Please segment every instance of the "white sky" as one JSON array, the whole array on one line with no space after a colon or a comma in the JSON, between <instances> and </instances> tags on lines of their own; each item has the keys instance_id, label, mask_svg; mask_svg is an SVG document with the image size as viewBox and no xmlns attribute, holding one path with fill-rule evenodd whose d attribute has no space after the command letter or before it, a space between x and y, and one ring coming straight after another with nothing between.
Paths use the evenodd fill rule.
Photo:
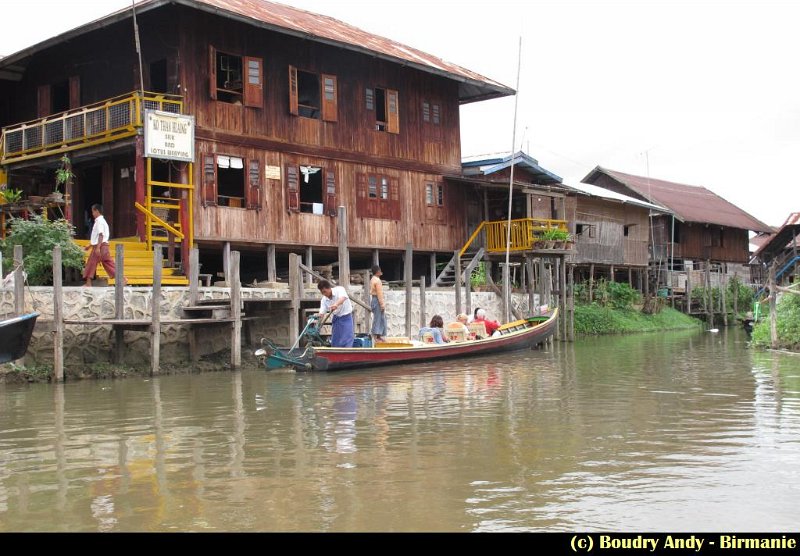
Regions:
<instances>
[{"instance_id":1,"label":"white sky","mask_svg":"<svg viewBox=\"0 0 800 556\"><path fill-rule=\"evenodd\" d=\"M800 48L800 3L788 1L640 1L430 0L283 0L286 4L335 17L368 31L403 42L515 87L519 36L523 43L516 149L522 148L567 181L578 181L597 165L639 175L649 176L709 188L768 224L780 226L789 212L800 211L800 191L795 169L800 158L800 75L796 61ZM4 0L0 53L8 54L129 5L130 0ZM462 155L505 152L511 147L514 97L466 105L462 110Z\"/></svg>"}]
</instances>

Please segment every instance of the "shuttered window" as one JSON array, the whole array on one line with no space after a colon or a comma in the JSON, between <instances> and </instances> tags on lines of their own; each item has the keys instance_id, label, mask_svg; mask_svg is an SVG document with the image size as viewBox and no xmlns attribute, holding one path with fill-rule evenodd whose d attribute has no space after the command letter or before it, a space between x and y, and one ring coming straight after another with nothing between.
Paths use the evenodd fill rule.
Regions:
<instances>
[{"instance_id":1,"label":"shuttered window","mask_svg":"<svg viewBox=\"0 0 800 556\"><path fill-rule=\"evenodd\" d=\"M356 209L359 217L392 220L400 220L400 212L399 180L383 175L358 173L357 178L357 204Z\"/></svg>"},{"instance_id":2,"label":"shuttered window","mask_svg":"<svg viewBox=\"0 0 800 556\"><path fill-rule=\"evenodd\" d=\"M262 208L261 193L261 171L259 161L255 160L251 160L248 164L248 185L249 185L247 193L247 208L250 209L260 210Z\"/></svg>"},{"instance_id":3,"label":"shuttered window","mask_svg":"<svg viewBox=\"0 0 800 556\"><path fill-rule=\"evenodd\" d=\"M323 121L334 122L338 121L338 104L337 97L338 93L337 80L336 76L322 74L323 91L322 114Z\"/></svg>"},{"instance_id":4,"label":"shuttered window","mask_svg":"<svg viewBox=\"0 0 800 556\"><path fill-rule=\"evenodd\" d=\"M287 165L286 170L287 207L289 211L299 212L300 208L299 193L299 171L297 166L293 165Z\"/></svg>"},{"instance_id":5,"label":"shuttered window","mask_svg":"<svg viewBox=\"0 0 800 556\"><path fill-rule=\"evenodd\" d=\"M217 202L216 171L216 165L215 156L212 154L203 155L203 206L215 206Z\"/></svg>"},{"instance_id":6,"label":"shuttered window","mask_svg":"<svg viewBox=\"0 0 800 556\"><path fill-rule=\"evenodd\" d=\"M246 70L246 79L244 83L244 105L250 107L259 108L263 108L263 62L260 58L244 57L244 63Z\"/></svg>"},{"instance_id":7,"label":"shuttered window","mask_svg":"<svg viewBox=\"0 0 800 556\"><path fill-rule=\"evenodd\" d=\"M370 89L366 88L366 108L368 112L375 112L369 115L370 124L377 131L382 131L394 134L399 134L400 125L399 114L399 93L394 90L379 88Z\"/></svg>"},{"instance_id":8,"label":"shuttered window","mask_svg":"<svg viewBox=\"0 0 800 556\"><path fill-rule=\"evenodd\" d=\"M264 102L264 87L263 62L261 58L245 56L219 51L209 44L209 94L211 99L233 104L237 104L255 108L263 108Z\"/></svg>"}]
</instances>

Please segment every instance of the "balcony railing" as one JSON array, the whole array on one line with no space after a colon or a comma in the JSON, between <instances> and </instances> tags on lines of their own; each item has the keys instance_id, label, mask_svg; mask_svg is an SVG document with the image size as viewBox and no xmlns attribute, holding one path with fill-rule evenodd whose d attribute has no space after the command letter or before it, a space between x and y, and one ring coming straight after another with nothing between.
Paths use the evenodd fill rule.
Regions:
<instances>
[{"instance_id":1,"label":"balcony railing","mask_svg":"<svg viewBox=\"0 0 800 556\"><path fill-rule=\"evenodd\" d=\"M529 218L511 220L511 238L510 251L526 251L532 249L535 241L539 240L544 232L549 229L556 229L568 231L567 222L562 220ZM484 221L476 229L467 241L461 251L461 257L467 252L480 235L481 231L485 231L486 236L486 250L491 253L505 252L506 246L508 226L509 222L506 220L501 221Z\"/></svg>"},{"instance_id":2,"label":"balcony railing","mask_svg":"<svg viewBox=\"0 0 800 556\"><path fill-rule=\"evenodd\" d=\"M59 153L66 152L134 136L143 124L144 109L153 109L180 114L183 109L182 97L164 94L135 91L134 92L36 120L3 128L2 133L2 150L0 163L6 164Z\"/></svg>"}]
</instances>

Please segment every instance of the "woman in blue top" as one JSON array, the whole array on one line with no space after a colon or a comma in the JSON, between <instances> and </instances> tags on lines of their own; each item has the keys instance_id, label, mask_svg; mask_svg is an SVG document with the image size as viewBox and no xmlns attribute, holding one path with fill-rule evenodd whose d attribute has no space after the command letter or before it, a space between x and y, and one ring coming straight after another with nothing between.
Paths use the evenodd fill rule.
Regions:
<instances>
[{"instance_id":1,"label":"woman in blue top","mask_svg":"<svg viewBox=\"0 0 800 556\"><path fill-rule=\"evenodd\" d=\"M445 343L448 341L443 332L444 323L442 316L436 315L432 317L429 327L420 328L419 335L421 339L425 333L431 333L435 343L440 344Z\"/></svg>"}]
</instances>

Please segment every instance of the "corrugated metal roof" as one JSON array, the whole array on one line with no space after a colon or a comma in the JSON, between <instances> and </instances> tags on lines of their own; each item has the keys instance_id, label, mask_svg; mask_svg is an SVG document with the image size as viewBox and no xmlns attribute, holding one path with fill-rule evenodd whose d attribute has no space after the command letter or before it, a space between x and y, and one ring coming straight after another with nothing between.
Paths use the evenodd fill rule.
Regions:
<instances>
[{"instance_id":1,"label":"corrugated metal roof","mask_svg":"<svg viewBox=\"0 0 800 556\"><path fill-rule=\"evenodd\" d=\"M512 164L512 158L510 154L485 157L466 157L462 159L462 172L466 175L471 176L482 175L487 176L510 167ZM537 183L544 184L558 184L562 182L562 178L539 165L538 161L529 155L519 150L513 157L513 163L516 167L525 169L538 179Z\"/></svg>"},{"instance_id":2,"label":"corrugated metal roof","mask_svg":"<svg viewBox=\"0 0 800 556\"><path fill-rule=\"evenodd\" d=\"M365 31L331 17L317 14L282 4L261 0L145 0L135 5L138 14L168 4L178 4L209 12L280 32L375 56L459 82L459 97L462 103L466 103L512 95L513 89L467 69L401 43ZM131 9L127 8L38 44L3 59L0 65L16 62L36 52L97 28L103 27L130 16Z\"/></svg>"},{"instance_id":3,"label":"corrugated metal roof","mask_svg":"<svg viewBox=\"0 0 800 556\"><path fill-rule=\"evenodd\" d=\"M683 221L713 224L758 232L772 232L772 228L718 195L703 187L682 184L609 170L598 166L582 180L590 183L600 174L605 174L647 200L670 209Z\"/></svg>"},{"instance_id":4,"label":"corrugated metal roof","mask_svg":"<svg viewBox=\"0 0 800 556\"><path fill-rule=\"evenodd\" d=\"M633 205L652 210L651 211L670 214L672 211L663 207L625 195L591 184L581 183L576 184L562 183L563 186L580 194L592 197L597 197L612 201Z\"/></svg>"},{"instance_id":5,"label":"corrugated metal roof","mask_svg":"<svg viewBox=\"0 0 800 556\"><path fill-rule=\"evenodd\" d=\"M800 212L795 212L790 214L782 226L774 233L764 237L765 239L760 243L755 255L762 260L766 261L770 260L785 249L791 245L794 239L800 237ZM755 243L752 239L750 243Z\"/></svg>"}]
</instances>

